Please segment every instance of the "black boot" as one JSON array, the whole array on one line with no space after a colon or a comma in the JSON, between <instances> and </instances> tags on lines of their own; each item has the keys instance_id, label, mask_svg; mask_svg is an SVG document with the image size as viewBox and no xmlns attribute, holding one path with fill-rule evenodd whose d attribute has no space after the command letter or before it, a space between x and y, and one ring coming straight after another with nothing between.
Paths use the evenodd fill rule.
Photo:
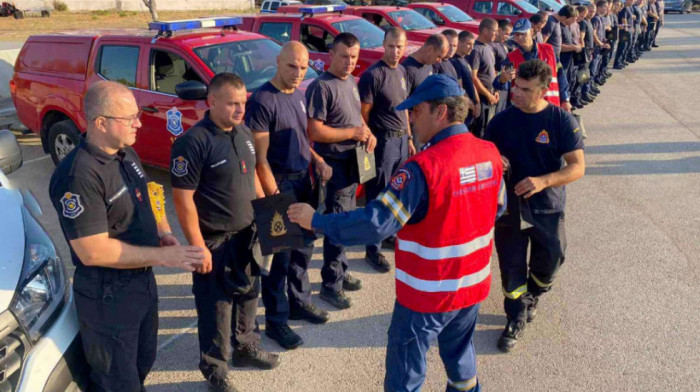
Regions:
<instances>
[{"instance_id":1,"label":"black boot","mask_svg":"<svg viewBox=\"0 0 700 392\"><path fill-rule=\"evenodd\" d=\"M265 334L269 337L276 341L280 346L288 350L295 349L303 344L303 339L290 328L287 324L283 324L283 325L267 323L266 325Z\"/></svg>"},{"instance_id":2,"label":"black boot","mask_svg":"<svg viewBox=\"0 0 700 392\"><path fill-rule=\"evenodd\" d=\"M251 366L259 369L268 370L275 368L279 365L279 354L271 353L265 351L260 348L259 344L248 344L234 350L231 361L232 366L237 367L246 367Z\"/></svg>"},{"instance_id":3,"label":"black boot","mask_svg":"<svg viewBox=\"0 0 700 392\"><path fill-rule=\"evenodd\" d=\"M526 326L526 322L521 320L513 320L508 322L503 332L498 341L497 346L501 351L507 353L514 349Z\"/></svg>"}]
</instances>

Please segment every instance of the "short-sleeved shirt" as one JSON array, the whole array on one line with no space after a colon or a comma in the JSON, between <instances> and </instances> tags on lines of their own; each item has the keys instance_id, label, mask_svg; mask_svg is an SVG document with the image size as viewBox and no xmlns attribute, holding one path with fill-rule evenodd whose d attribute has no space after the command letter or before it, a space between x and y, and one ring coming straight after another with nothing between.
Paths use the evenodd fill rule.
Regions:
<instances>
[{"instance_id":1,"label":"short-sleeved shirt","mask_svg":"<svg viewBox=\"0 0 700 392\"><path fill-rule=\"evenodd\" d=\"M475 41L473 49L469 56L468 61L472 69L477 71L477 77L487 90L493 91L493 80L495 77L495 56L492 47L477 40Z\"/></svg>"},{"instance_id":2,"label":"short-sleeved shirt","mask_svg":"<svg viewBox=\"0 0 700 392\"><path fill-rule=\"evenodd\" d=\"M243 123L235 127L230 131L224 131L211 120L208 111L204 118L176 140L172 146L170 167L172 187L194 191L194 202L198 213L200 230L205 238L220 234L237 232L251 225L253 221L253 211L251 200L256 199L255 184L255 151L252 133Z\"/></svg>"},{"instance_id":3,"label":"short-sleeved shirt","mask_svg":"<svg viewBox=\"0 0 700 392\"><path fill-rule=\"evenodd\" d=\"M600 15L595 15L591 20L591 25L593 30L598 38L601 42L606 42L606 38L605 25L603 19Z\"/></svg>"},{"instance_id":4,"label":"short-sleeved shirt","mask_svg":"<svg viewBox=\"0 0 700 392\"><path fill-rule=\"evenodd\" d=\"M318 76L309 86L306 92L307 108L307 114L309 118L321 121L327 126L334 128L349 128L362 126L361 108L360 97L354 77L351 76L343 80L327 71ZM358 143L354 140L348 140L336 143L326 143L314 142L314 148L317 153L325 158L340 159L346 159L350 157L353 149Z\"/></svg>"},{"instance_id":5,"label":"short-sleeved shirt","mask_svg":"<svg viewBox=\"0 0 700 392\"><path fill-rule=\"evenodd\" d=\"M575 22L568 26L568 29L570 31L573 42L576 46L581 44L581 33L582 31L579 23ZM562 26L562 28L567 28L567 27Z\"/></svg>"},{"instance_id":6,"label":"short-sleeved shirt","mask_svg":"<svg viewBox=\"0 0 700 392\"><path fill-rule=\"evenodd\" d=\"M274 174L294 173L302 171L309 167L311 156L307 128L306 101L304 94L297 89L290 93L283 93L271 83L267 82L257 89L248 100L245 117L247 126L255 132L269 132L270 141L267 155L267 159Z\"/></svg>"},{"instance_id":7,"label":"short-sleeved shirt","mask_svg":"<svg viewBox=\"0 0 700 392\"><path fill-rule=\"evenodd\" d=\"M643 14L642 8L636 4L635 3L632 7L632 11L635 17L636 17L634 21L634 26L640 26L642 20Z\"/></svg>"},{"instance_id":8,"label":"short-sleeved shirt","mask_svg":"<svg viewBox=\"0 0 700 392\"><path fill-rule=\"evenodd\" d=\"M487 127L484 139L494 142L501 154L510 161L511 172L507 179L508 187L511 192L515 185L526 177L542 176L560 170L564 164L563 155L573 151L584 148L583 140L580 129L573 115L550 103L544 110L537 113L525 113L513 105L494 117ZM563 212L565 205L565 187L548 187L528 199L532 212L537 213Z\"/></svg>"},{"instance_id":9,"label":"short-sleeved shirt","mask_svg":"<svg viewBox=\"0 0 700 392\"><path fill-rule=\"evenodd\" d=\"M541 31L538 31L534 38L534 42L537 43L545 43L544 40L544 38Z\"/></svg>"},{"instance_id":10,"label":"short-sleeved shirt","mask_svg":"<svg viewBox=\"0 0 700 392\"><path fill-rule=\"evenodd\" d=\"M139 158L131 147L125 147L112 156L84 139L55 169L49 184L49 195L56 211L65 237L67 241L108 232L109 237L134 246L158 246L159 242L157 225L151 207L147 184L148 180ZM83 265L71 247L71 257L75 266Z\"/></svg>"},{"instance_id":11,"label":"short-sleeved shirt","mask_svg":"<svg viewBox=\"0 0 700 392\"><path fill-rule=\"evenodd\" d=\"M619 25L623 24L623 19L627 21L627 25L625 28L626 30L630 30L633 25L633 14L634 16L632 9L629 7L624 7L617 13L618 19L617 17Z\"/></svg>"},{"instance_id":12,"label":"short-sleeved shirt","mask_svg":"<svg viewBox=\"0 0 700 392\"><path fill-rule=\"evenodd\" d=\"M456 54L450 59L458 75L458 80L461 80L462 86L468 96L473 103L476 103L477 98L475 94L475 90L472 77L472 70L465 57L460 56Z\"/></svg>"},{"instance_id":13,"label":"short-sleeved shirt","mask_svg":"<svg viewBox=\"0 0 700 392\"><path fill-rule=\"evenodd\" d=\"M365 71L360 78L359 85L360 99L362 103L372 104L372 108L369 113L369 121L367 125L376 135L380 135L387 131L405 131L409 128L406 110L399 111L394 108L408 97L405 69L400 64L393 68L389 67L383 60L379 60Z\"/></svg>"},{"instance_id":14,"label":"short-sleeved shirt","mask_svg":"<svg viewBox=\"0 0 700 392\"><path fill-rule=\"evenodd\" d=\"M509 50L507 46L506 43L500 42L492 42L490 45L492 46L495 58L495 71L500 73L503 62L507 59L507 57Z\"/></svg>"},{"instance_id":15,"label":"short-sleeved shirt","mask_svg":"<svg viewBox=\"0 0 700 392\"><path fill-rule=\"evenodd\" d=\"M561 35L561 44L574 45L574 40L573 35L571 29L563 25L560 25ZM563 66L566 67L573 58L573 52L561 52L560 59Z\"/></svg>"},{"instance_id":16,"label":"short-sleeved shirt","mask_svg":"<svg viewBox=\"0 0 700 392\"><path fill-rule=\"evenodd\" d=\"M433 67L422 63L417 60L412 56L408 56L401 64L404 68L406 72L407 87L409 91L409 95L429 76L433 74Z\"/></svg>"},{"instance_id":17,"label":"short-sleeved shirt","mask_svg":"<svg viewBox=\"0 0 700 392\"><path fill-rule=\"evenodd\" d=\"M585 33L584 40L584 46L589 49L593 49L595 45L594 36L594 30L592 24L590 20L584 19L579 24L581 32Z\"/></svg>"},{"instance_id":18,"label":"short-sleeved shirt","mask_svg":"<svg viewBox=\"0 0 700 392\"><path fill-rule=\"evenodd\" d=\"M542 29L541 33L549 37L546 43L552 45L555 54L558 59L561 53L562 35L562 28L560 22L552 15L550 15L547 20L546 24Z\"/></svg>"},{"instance_id":19,"label":"short-sleeved shirt","mask_svg":"<svg viewBox=\"0 0 700 392\"><path fill-rule=\"evenodd\" d=\"M459 80L459 76L457 72L452 63L448 59L444 59L443 61L437 62L433 65L433 70L434 74L443 74L451 77L455 79L455 80Z\"/></svg>"}]
</instances>

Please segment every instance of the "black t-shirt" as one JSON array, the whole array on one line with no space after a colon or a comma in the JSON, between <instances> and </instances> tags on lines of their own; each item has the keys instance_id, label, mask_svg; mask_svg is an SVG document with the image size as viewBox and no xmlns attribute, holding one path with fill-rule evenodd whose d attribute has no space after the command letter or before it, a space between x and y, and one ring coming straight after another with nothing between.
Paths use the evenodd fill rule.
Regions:
<instances>
[{"instance_id":1,"label":"black t-shirt","mask_svg":"<svg viewBox=\"0 0 700 392\"><path fill-rule=\"evenodd\" d=\"M474 47L469 56L468 61L472 69L477 71L477 77L481 82L485 88L491 91L493 90L493 81L495 77L495 56L492 47L479 41L475 41Z\"/></svg>"},{"instance_id":2,"label":"black t-shirt","mask_svg":"<svg viewBox=\"0 0 700 392\"><path fill-rule=\"evenodd\" d=\"M583 43L586 49L593 49L595 44L594 38L593 36L594 32L592 24L590 20L585 19L579 22L580 31L584 33L584 41Z\"/></svg>"},{"instance_id":3,"label":"black t-shirt","mask_svg":"<svg viewBox=\"0 0 700 392\"><path fill-rule=\"evenodd\" d=\"M432 66L421 63L413 57L409 55L401 64L404 68L406 72L406 78L409 95L413 93L418 86L429 76L433 74L433 70Z\"/></svg>"},{"instance_id":4,"label":"black t-shirt","mask_svg":"<svg viewBox=\"0 0 700 392\"><path fill-rule=\"evenodd\" d=\"M560 25L561 33L561 44L574 45L573 35L570 29L562 24ZM576 52L570 51L568 52L561 52L560 58L562 65L566 68L569 62L573 60L573 54Z\"/></svg>"},{"instance_id":5,"label":"black t-shirt","mask_svg":"<svg viewBox=\"0 0 700 392\"><path fill-rule=\"evenodd\" d=\"M267 159L274 174L294 173L306 170L309 166L311 157L307 129L306 100L303 93L297 89L291 94L284 93L279 90L271 83L267 82L257 89L252 95L248 101L246 109L246 125L255 132L269 132L270 141L267 155Z\"/></svg>"},{"instance_id":6,"label":"black t-shirt","mask_svg":"<svg viewBox=\"0 0 700 392\"><path fill-rule=\"evenodd\" d=\"M80 145L69 154L56 168L51 178L49 186L49 195L58 215L60 224L67 241L108 232L109 237L134 246L158 246L159 242L157 226L150 203L146 176L138 156L131 147L126 147L114 155L110 155L83 139ZM83 265L71 247L71 255L74 265L79 266Z\"/></svg>"},{"instance_id":7,"label":"black t-shirt","mask_svg":"<svg viewBox=\"0 0 700 392\"><path fill-rule=\"evenodd\" d=\"M328 72L324 72L310 84L306 92L307 108L307 114L309 118L322 121L325 125L334 128L348 128L362 126L360 97L354 77L351 76L343 80ZM353 139L337 143L314 143L315 151L324 158L345 159L349 158L357 142Z\"/></svg>"},{"instance_id":8,"label":"black t-shirt","mask_svg":"<svg viewBox=\"0 0 700 392\"><path fill-rule=\"evenodd\" d=\"M386 131L406 131L408 127L406 110L398 111L394 108L408 97L405 69L400 64L395 68L389 67L383 60L379 60L365 71L360 78L359 87L360 98L362 103L372 104L372 108L369 113L369 128L378 135Z\"/></svg>"},{"instance_id":9,"label":"black t-shirt","mask_svg":"<svg viewBox=\"0 0 700 392\"><path fill-rule=\"evenodd\" d=\"M450 59L446 59L439 62L436 62L433 66L433 74L444 74L453 78L457 80L459 79L457 72L453 65L449 60Z\"/></svg>"},{"instance_id":10,"label":"black t-shirt","mask_svg":"<svg viewBox=\"0 0 700 392\"><path fill-rule=\"evenodd\" d=\"M472 76L472 70L470 66L467 61L467 59L456 54L450 60L457 73L458 77L458 81L461 81L462 86L468 96L473 103L476 103L476 98L474 86Z\"/></svg>"},{"instance_id":11,"label":"black t-shirt","mask_svg":"<svg viewBox=\"0 0 700 392\"><path fill-rule=\"evenodd\" d=\"M518 182L527 177L541 176L560 170L564 165L563 155L572 151L584 148L583 139L578 125L573 115L550 103L543 111L532 114L525 113L513 105L495 116L487 127L484 138L494 143L502 154L510 161L511 172L507 178L507 184L510 193ZM528 199L533 213L542 213L563 212L565 205L565 186L547 188Z\"/></svg>"},{"instance_id":12,"label":"black t-shirt","mask_svg":"<svg viewBox=\"0 0 700 392\"><path fill-rule=\"evenodd\" d=\"M237 232L251 225L253 221L253 211L251 200L256 199L255 184L255 169L256 161L252 133L243 123L228 132L222 130L211 120L208 111L204 118L176 140L172 148L170 166L172 187L188 190L195 190L194 199L198 214L200 230L205 237L224 233Z\"/></svg>"},{"instance_id":13,"label":"black t-shirt","mask_svg":"<svg viewBox=\"0 0 700 392\"><path fill-rule=\"evenodd\" d=\"M544 35L549 37L546 43L552 45L555 54L558 59L561 53L562 35L562 28L560 23L552 14L548 18L546 23L541 32L543 36Z\"/></svg>"},{"instance_id":14,"label":"black t-shirt","mask_svg":"<svg viewBox=\"0 0 700 392\"><path fill-rule=\"evenodd\" d=\"M634 14L631 8L632 7L623 7L617 14L618 18L618 22L619 24L623 24L623 19L626 20L626 24L625 29L628 30L632 27L634 22L633 20L633 16Z\"/></svg>"},{"instance_id":15,"label":"black t-shirt","mask_svg":"<svg viewBox=\"0 0 700 392\"><path fill-rule=\"evenodd\" d=\"M500 73L502 64L507 58L509 51L508 47L507 47L506 43L502 42L492 42L490 45L492 46L495 58L495 71Z\"/></svg>"}]
</instances>

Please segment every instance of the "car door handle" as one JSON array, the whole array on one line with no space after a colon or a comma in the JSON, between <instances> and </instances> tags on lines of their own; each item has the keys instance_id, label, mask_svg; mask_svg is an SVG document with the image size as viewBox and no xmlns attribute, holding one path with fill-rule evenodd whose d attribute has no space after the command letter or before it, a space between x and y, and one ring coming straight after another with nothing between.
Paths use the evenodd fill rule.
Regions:
<instances>
[{"instance_id":1,"label":"car door handle","mask_svg":"<svg viewBox=\"0 0 700 392\"><path fill-rule=\"evenodd\" d=\"M159 111L157 108L148 106L143 106L145 107L141 107L141 110L145 112L154 113L160 112Z\"/></svg>"}]
</instances>

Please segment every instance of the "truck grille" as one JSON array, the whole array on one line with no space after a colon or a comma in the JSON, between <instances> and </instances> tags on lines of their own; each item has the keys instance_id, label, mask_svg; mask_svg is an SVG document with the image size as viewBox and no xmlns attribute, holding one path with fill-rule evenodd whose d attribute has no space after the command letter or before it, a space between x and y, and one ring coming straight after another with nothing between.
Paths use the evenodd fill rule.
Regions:
<instances>
[{"instance_id":1,"label":"truck grille","mask_svg":"<svg viewBox=\"0 0 700 392\"><path fill-rule=\"evenodd\" d=\"M12 314L8 311L0 313L0 392L12 392L16 391L21 373L21 368L28 343L24 334L21 330L18 323Z\"/></svg>"}]
</instances>

